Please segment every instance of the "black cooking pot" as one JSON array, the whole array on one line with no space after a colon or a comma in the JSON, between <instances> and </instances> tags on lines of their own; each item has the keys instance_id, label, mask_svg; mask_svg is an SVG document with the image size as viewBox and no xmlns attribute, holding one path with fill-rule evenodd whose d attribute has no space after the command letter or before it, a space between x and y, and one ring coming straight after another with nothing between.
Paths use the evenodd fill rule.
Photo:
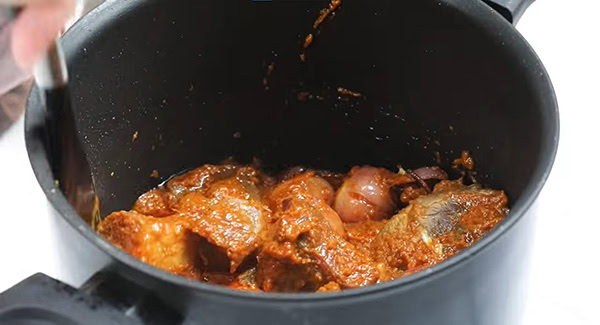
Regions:
<instances>
[{"instance_id":1,"label":"black cooking pot","mask_svg":"<svg viewBox=\"0 0 600 325\"><path fill-rule=\"evenodd\" d=\"M63 38L69 65L77 125L93 168L103 214L131 207L137 196L176 172L207 163L217 163L232 155L242 163L257 157L272 171L299 164L319 168L346 171L350 166L365 164L392 167L399 162L408 168L434 164L438 154L444 167L464 149L470 150L477 164L478 179L486 185L507 191L513 211L494 231L465 251L425 271L387 283L336 293L314 294L280 294L239 292L182 278L148 266L101 239L78 215L55 187L41 135L44 107L35 88L29 100L26 122L26 140L34 172L60 220L65 267L74 272L66 281L75 285L102 269L78 291L37 274L3 295L0 306L16 301L37 313L13 312L9 316L14 319L45 315L64 322L188 322L204 324L516 324L523 305L524 276L533 217L530 210L551 169L556 152L559 132L557 104L549 77L532 49L512 25L531 1L491 0L486 3L475 0L345 0L340 8L315 31L312 25L326 1L148 1L107 1L75 25ZM299 57L307 33L315 35L302 63ZM338 87L361 93L356 97ZM149 176L158 170L160 180ZM38 297L51 294L52 299Z\"/></svg>"}]
</instances>

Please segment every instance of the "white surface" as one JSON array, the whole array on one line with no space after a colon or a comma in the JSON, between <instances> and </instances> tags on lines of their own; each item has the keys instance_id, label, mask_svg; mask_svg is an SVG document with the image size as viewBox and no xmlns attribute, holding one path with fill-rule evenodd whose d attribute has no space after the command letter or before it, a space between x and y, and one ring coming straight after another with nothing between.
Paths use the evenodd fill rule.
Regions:
<instances>
[{"instance_id":1,"label":"white surface","mask_svg":"<svg viewBox=\"0 0 600 325\"><path fill-rule=\"evenodd\" d=\"M598 140L600 129L600 17L600 4L595 0L538 0L523 17L518 27L536 50L550 74L555 86L561 110L561 143L554 170L539 200L539 217L524 324L600 324L600 317L597 312L600 288L596 237L600 227L600 211L593 206L599 198L598 191L593 183L599 180L595 173L576 172L584 167L595 169L600 159ZM22 120L0 138L0 177L4 182L0 189L0 292L32 274L40 271L60 279L65 272L56 264L58 253L54 249L46 201L33 175L25 150ZM560 244L555 238L561 238Z\"/></svg>"},{"instance_id":2,"label":"white surface","mask_svg":"<svg viewBox=\"0 0 600 325\"><path fill-rule=\"evenodd\" d=\"M539 217L534 252L528 304L524 324L600 324L598 309L600 287L597 238L600 227L600 211L594 207L600 193L596 184L599 180L598 174L577 172L583 168L594 168L600 157L598 140L600 140L600 20L598 16L600 5L596 0L540 0L532 6L517 27L531 44L544 63L552 79L557 94L561 117L561 136L559 150L554 169L539 201ZM555 238L563 238L558 244Z\"/></svg>"}]
</instances>

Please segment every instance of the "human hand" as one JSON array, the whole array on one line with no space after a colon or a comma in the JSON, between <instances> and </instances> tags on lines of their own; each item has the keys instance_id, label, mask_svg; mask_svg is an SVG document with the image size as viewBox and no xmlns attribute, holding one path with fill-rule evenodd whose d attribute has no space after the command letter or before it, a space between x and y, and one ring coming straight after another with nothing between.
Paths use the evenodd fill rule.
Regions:
<instances>
[{"instance_id":1,"label":"human hand","mask_svg":"<svg viewBox=\"0 0 600 325\"><path fill-rule=\"evenodd\" d=\"M0 0L0 6L10 6L23 8L16 19L12 24L11 29L10 46L16 64L24 71L31 71L35 62L41 57L56 38L73 12L75 4L75 0Z\"/></svg>"}]
</instances>

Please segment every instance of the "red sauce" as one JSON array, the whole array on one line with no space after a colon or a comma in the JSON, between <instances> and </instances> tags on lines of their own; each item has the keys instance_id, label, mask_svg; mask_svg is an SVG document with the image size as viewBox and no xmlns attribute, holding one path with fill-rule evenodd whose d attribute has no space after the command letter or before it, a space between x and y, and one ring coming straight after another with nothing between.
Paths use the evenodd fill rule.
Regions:
<instances>
[{"instance_id":1,"label":"red sauce","mask_svg":"<svg viewBox=\"0 0 600 325\"><path fill-rule=\"evenodd\" d=\"M430 195L412 176L370 167L356 167L347 175L295 167L282 175L270 177L255 167L227 164L218 166L206 165L173 178L164 185L140 196L132 210L111 213L99 226L97 231L111 243L143 261L172 273L193 279L245 291L305 292L328 292L360 287L390 280L420 271L442 261L482 238L498 224L508 212L506 195L501 191L483 189L478 185L464 186L461 180L438 182ZM377 221L366 218L356 218L344 223L338 208L348 212L347 204L355 204L353 196L339 195L340 191L348 191L350 187L354 194L368 200L367 205L382 212ZM414 171L430 181L447 178L446 174L433 166ZM464 154L459 162L472 166L471 158ZM377 208L377 204L385 204L385 209ZM378 181L370 181L371 174Z\"/></svg>"}]
</instances>

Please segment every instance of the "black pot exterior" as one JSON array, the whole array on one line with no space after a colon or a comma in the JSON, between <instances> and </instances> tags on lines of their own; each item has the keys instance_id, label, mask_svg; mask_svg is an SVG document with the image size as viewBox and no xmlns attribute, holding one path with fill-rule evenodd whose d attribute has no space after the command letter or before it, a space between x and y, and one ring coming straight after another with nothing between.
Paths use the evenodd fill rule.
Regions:
<instances>
[{"instance_id":1,"label":"black pot exterior","mask_svg":"<svg viewBox=\"0 0 600 325\"><path fill-rule=\"evenodd\" d=\"M179 313L192 324L215 325L248 324L364 324L375 323L385 325L410 324L418 325L441 324L484 324L494 325L519 324L526 296L525 271L527 267L535 215L528 212L499 239L460 263L435 274L427 272L424 278L399 285L391 285L342 297L334 295L321 295L303 299L272 296L267 299L252 294L243 296L229 295L175 285L133 268L110 259L107 254L96 247L88 247L89 243L80 233L64 222L59 214L54 215L59 220L61 237L59 244L61 250L69 253L61 257L61 263L73 271L69 283L79 286L86 277L91 277L100 270L108 270L137 285L143 291L151 292Z\"/></svg>"},{"instance_id":2,"label":"black pot exterior","mask_svg":"<svg viewBox=\"0 0 600 325\"><path fill-rule=\"evenodd\" d=\"M69 65L79 129L94 170L103 213L130 208L137 196L162 181L148 176L157 169L162 179L185 169L235 156L242 163L258 156L270 169L277 169L296 164L342 170L361 163L392 167L398 162L410 168L434 163L438 153L444 165L468 148L476 159L479 179L486 185L507 190L513 208L510 216L482 241L447 261L421 273L380 285L340 293L284 295L236 292L173 276L144 264L108 244L85 225L60 192L53 190L54 182L42 145L43 107L34 90L29 100L26 121L26 140L34 171L57 213L67 259L64 263L80 273L69 280L76 282L107 264L123 277L158 296L190 320L203 324L327 324L334 323L363 324L375 321L382 324L513 324L518 322L533 216L530 209L552 166L558 140L558 111L552 87L540 60L513 27L483 3L470 0L344 2L333 19L324 21L318 33L311 26L324 2L229 2L213 1L171 2L154 0L141 2L108 1L72 28L63 39ZM306 34L314 33L314 43L305 51L306 63L299 59ZM338 87L362 92L361 98L339 94Z\"/></svg>"}]
</instances>

